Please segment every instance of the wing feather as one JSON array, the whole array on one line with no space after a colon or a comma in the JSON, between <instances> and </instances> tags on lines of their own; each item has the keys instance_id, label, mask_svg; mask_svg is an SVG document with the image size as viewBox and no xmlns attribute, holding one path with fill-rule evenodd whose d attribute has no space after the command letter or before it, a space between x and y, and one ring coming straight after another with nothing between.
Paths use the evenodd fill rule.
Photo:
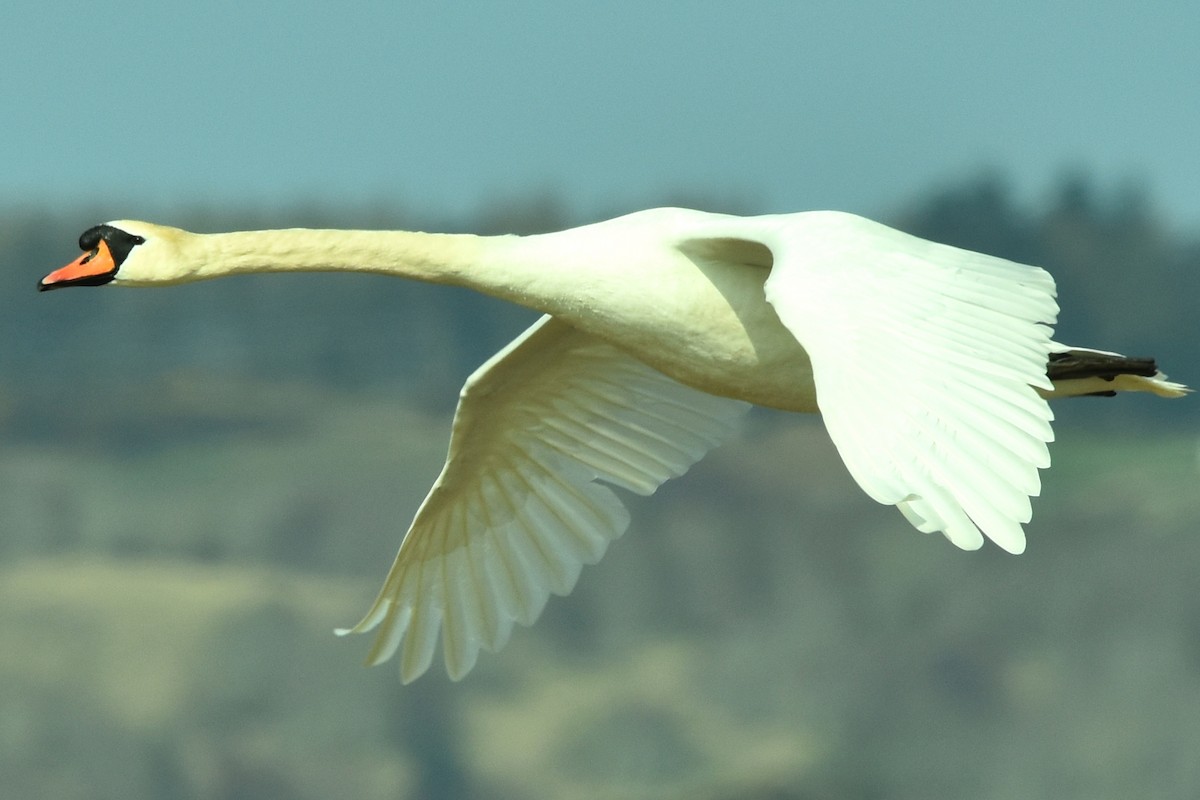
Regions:
<instances>
[{"instance_id":1,"label":"wing feather","mask_svg":"<svg viewBox=\"0 0 1200 800\"><path fill-rule=\"evenodd\" d=\"M775 258L765 288L766 298L811 357L819 407L828 430L851 474L872 498L896 506L915 527L926 532L940 530L959 547L974 549L987 537L1009 552L1020 552L1026 546L1021 524L1031 518L1029 498L1041 491L1038 469L1048 466L1052 413L1033 387L1050 388L1046 367L1057 308L1053 279L1043 270L923 240L852 215L823 212L781 218L748 232L770 248Z\"/></svg>"},{"instance_id":2,"label":"wing feather","mask_svg":"<svg viewBox=\"0 0 1200 800\"><path fill-rule=\"evenodd\" d=\"M480 649L496 650L506 643L514 623L533 624L551 594L566 594L574 587L583 565L597 561L629 524L628 512L608 484L646 495L670 478L680 475L727 435L747 404L687 388L607 344L550 317L544 317L470 377L461 395L446 465L417 514L375 603L358 625L338 633L378 631L368 661L377 664L401 649L400 672L407 683L430 667L440 631L449 676L458 680L475 664Z\"/></svg>"}]
</instances>

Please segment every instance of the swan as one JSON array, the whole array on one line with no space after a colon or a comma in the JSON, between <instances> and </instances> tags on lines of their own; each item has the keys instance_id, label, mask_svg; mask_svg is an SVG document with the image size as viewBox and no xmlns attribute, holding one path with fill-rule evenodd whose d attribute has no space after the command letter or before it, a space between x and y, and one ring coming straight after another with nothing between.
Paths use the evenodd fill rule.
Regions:
<instances>
[{"instance_id":1,"label":"swan","mask_svg":"<svg viewBox=\"0 0 1200 800\"><path fill-rule=\"evenodd\" d=\"M240 273L288 271L356 271L463 286L540 311L545 315L472 374L461 391L445 465L415 516L377 598L360 623L338 634L377 631L367 661L374 666L400 652L400 676L406 684L429 669L440 634L446 670L457 681L473 667L481 648L494 651L506 644L514 623L533 624L550 595L570 592L584 564L595 563L630 520L612 486L648 496L723 440L750 405L820 414L849 472L870 498L897 508L921 532L939 531L958 548L978 549L986 538L1010 553L1020 553L1053 436L1047 398L1137 390L1175 398L1189 390L1160 374L1153 360L1060 345L1050 339L1058 310L1054 280L1045 270L921 239L855 215L833 211L742 217L663 207L554 233L516 236L296 229L199 234L145 222L120 220L90 228L80 236L81 257L41 279L38 290L104 285L139 287L178 284Z\"/></svg>"}]
</instances>

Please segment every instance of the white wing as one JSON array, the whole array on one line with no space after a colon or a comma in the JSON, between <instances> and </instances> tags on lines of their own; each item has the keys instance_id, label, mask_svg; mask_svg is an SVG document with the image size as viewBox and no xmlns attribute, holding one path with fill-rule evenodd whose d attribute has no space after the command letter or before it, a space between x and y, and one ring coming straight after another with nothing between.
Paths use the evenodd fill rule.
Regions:
<instances>
[{"instance_id":1,"label":"white wing","mask_svg":"<svg viewBox=\"0 0 1200 800\"><path fill-rule=\"evenodd\" d=\"M768 300L811 357L819 407L829 432L853 477L874 500L896 505L912 524L924 532L941 531L960 548L973 549L982 545L982 533L1009 552L1021 552L1026 544L1021 524L1031 519L1030 497L1040 493L1039 468L1048 467L1052 412L1033 387L1051 389L1046 373L1051 331L1057 312L1053 279L1043 270L923 240L852 215L822 212L777 220L764 239L775 255L765 289Z\"/></svg>"},{"instance_id":2,"label":"white wing","mask_svg":"<svg viewBox=\"0 0 1200 800\"><path fill-rule=\"evenodd\" d=\"M573 587L583 564L596 562L629 522L628 513L615 494L597 479L647 496L669 478L681 475L727 434L747 405L687 388L601 341L547 315L475 372L465 384L454 421L447 464L415 517L375 604L358 626L338 633L363 632L380 627L367 661L374 665L387 659L403 644L401 679L408 683L429 668L441 626L446 667L453 680L463 677L474 664L480 647L495 651L507 641L514 620L528 626L537 618L551 593L567 594Z\"/></svg>"}]
</instances>

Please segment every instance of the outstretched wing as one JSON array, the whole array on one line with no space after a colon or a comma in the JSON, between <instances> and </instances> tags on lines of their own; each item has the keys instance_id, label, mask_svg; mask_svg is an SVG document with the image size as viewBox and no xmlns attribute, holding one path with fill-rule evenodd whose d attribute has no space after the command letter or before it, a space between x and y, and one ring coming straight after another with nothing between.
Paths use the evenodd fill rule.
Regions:
<instances>
[{"instance_id":1,"label":"outstretched wing","mask_svg":"<svg viewBox=\"0 0 1200 800\"><path fill-rule=\"evenodd\" d=\"M607 483L645 495L686 470L723 439L748 405L688 388L593 337L547 315L476 371L463 388L453 426L447 463L412 523L377 600L363 620L345 633L379 630L367 661L374 665L387 659L404 643L400 674L405 683L421 675L432 662L440 626L447 669L453 680L463 677L474 664L480 647L495 651L507 641L514 620L528 626L537 618L551 593L567 594L573 587L583 564L596 562L629 522L627 511Z\"/></svg>"},{"instance_id":2,"label":"outstretched wing","mask_svg":"<svg viewBox=\"0 0 1200 800\"><path fill-rule=\"evenodd\" d=\"M1048 467L1052 412L1034 388L1052 389L1046 374L1052 324L1058 315L1053 278L1041 269L923 240L853 215L821 212L784 218L765 228L762 238L775 256L765 295L811 358L818 404L828 430L854 479L878 502L895 505L919 531L941 531L957 546L970 550L982 545L981 532L1008 552L1021 552L1026 544L1021 524L1031 519L1030 497L1040 493L1039 468Z\"/></svg>"}]
</instances>

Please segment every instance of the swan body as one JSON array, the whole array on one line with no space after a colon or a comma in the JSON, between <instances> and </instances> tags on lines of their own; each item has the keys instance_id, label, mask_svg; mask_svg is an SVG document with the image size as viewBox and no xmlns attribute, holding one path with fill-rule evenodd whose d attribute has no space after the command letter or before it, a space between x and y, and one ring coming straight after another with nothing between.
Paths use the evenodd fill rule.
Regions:
<instances>
[{"instance_id":1,"label":"swan body","mask_svg":"<svg viewBox=\"0 0 1200 800\"><path fill-rule=\"evenodd\" d=\"M364 619L346 632L378 631L368 662L379 664L401 648L400 674L407 683L429 668L441 632L446 668L455 680L470 671L480 650L501 648L515 623L532 624L550 595L570 592L584 563L594 563L628 524L628 514L610 485L648 495L724 439L750 404L821 415L850 472L872 499L896 506L922 532L940 531L960 548L979 548L985 536L1009 552L1020 552L1053 432L1046 398L1133 390L1180 397L1187 389L1164 378L1151 360L1062 346L1049 338L1058 310L1053 279L1045 271L914 237L855 215L826 211L746 218L681 209L654 209L564 231L527 237L298 229L203 235L127 219L95 227L80 237L81 258L41 280L40 290L75 285L153 286L263 271L367 271L467 287L544 312L545 316L471 375L462 390L445 466L412 523L378 598Z\"/></svg>"}]
</instances>

